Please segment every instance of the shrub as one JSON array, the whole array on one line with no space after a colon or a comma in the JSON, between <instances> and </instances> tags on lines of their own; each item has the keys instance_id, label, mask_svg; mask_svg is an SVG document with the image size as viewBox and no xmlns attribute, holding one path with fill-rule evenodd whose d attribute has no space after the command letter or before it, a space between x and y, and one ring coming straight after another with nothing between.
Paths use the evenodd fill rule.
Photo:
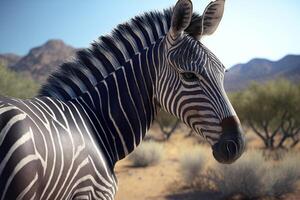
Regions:
<instances>
[{"instance_id":1,"label":"shrub","mask_svg":"<svg viewBox=\"0 0 300 200\"><path fill-rule=\"evenodd\" d=\"M283 159L275 165L269 167L268 173L265 174L264 181L265 195L277 198L282 198L285 194L295 192L297 189L297 182L300 178L300 168L299 170L300 164L300 156L294 153L288 153L284 159Z\"/></svg>"},{"instance_id":2,"label":"shrub","mask_svg":"<svg viewBox=\"0 0 300 200\"><path fill-rule=\"evenodd\" d=\"M28 98L32 97L37 94L38 89L39 85L31 79L22 77L22 75L14 72L1 65L0 66L0 95L1 95L20 98Z\"/></svg>"},{"instance_id":3,"label":"shrub","mask_svg":"<svg viewBox=\"0 0 300 200\"><path fill-rule=\"evenodd\" d=\"M159 126L160 129L163 134L164 138L164 140L168 140L178 127L180 123L180 120L176 118L170 114L162 110L157 114L156 121Z\"/></svg>"},{"instance_id":4,"label":"shrub","mask_svg":"<svg viewBox=\"0 0 300 200\"><path fill-rule=\"evenodd\" d=\"M157 164L161 159L163 150L161 144L155 142L149 141L151 142L144 142L132 153L128 157L134 167L144 167Z\"/></svg>"},{"instance_id":5,"label":"shrub","mask_svg":"<svg viewBox=\"0 0 300 200\"><path fill-rule=\"evenodd\" d=\"M182 173L184 179L187 184L190 185L194 184L198 177L201 179L200 174L204 169L207 161L207 153L206 155L207 150L203 148L198 148L196 149L195 149L183 154L180 160L180 166Z\"/></svg>"},{"instance_id":6,"label":"shrub","mask_svg":"<svg viewBox=\"0 0 300 200\"><path fill-rule=\"evenodd\" d=\"M208 177L216 188L221 194L225 198L229 198L236 195L240 195L246 198L251 199L261 196L263 192L262 190L263 186L262 177L265 172L263 165L264 161L262 154L257 151L250 151L245 153L241 158L234 163L230 165L216 164L214 168L210 169L208 173Z\"/></svg>"},{"instance_id":7,"label":"shrub","mask_svg":"<svg viewBox=\"0 0 300 200\"><path fill-rule=\"evenodd\" d=\"M265 158L262 151L255 150L251 150L244 153L243 156L234 163L230 165L219 164L215 162L204 170L207 161L201 152L197 153L191 152L190 154L186 154L181 160L181 169L185 180L188 184L189 189L207 192L212 190L220 194L220 199L233 199L236 197L243 199L283 199L286 194L295 192L297 189L297 183L300 179L300 157L299 152L286 152L283 157L279 160L274 161L269 158Z\"/></svg>"}]
</instances>

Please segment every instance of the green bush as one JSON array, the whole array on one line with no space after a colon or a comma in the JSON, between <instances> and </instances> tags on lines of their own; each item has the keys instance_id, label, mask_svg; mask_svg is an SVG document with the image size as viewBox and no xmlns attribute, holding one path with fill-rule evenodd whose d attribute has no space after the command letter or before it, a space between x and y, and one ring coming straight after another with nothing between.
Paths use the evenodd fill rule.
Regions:
<instances>
[{"instance_id":1,"label":"green bush","mask_svg":"<svg viewBox=\"0 0 300 200\"><path fill-rule=\"evenodd\" d=\"M5 96L20 98L29 98L34 96L38 93L39 85L31 79L22 77L22 75L14 72L1 65L0 66L0 95Z\"/></svg>"},{"instance_id":2,"label":"green bush","mask_svg":"<svg viewBox=\"0 0 300 200\"><path fill-rule=\"evenodd\" d=\"M133 167L146 167L148 166L157 164L161 160L163 149L161 144L154 142L151 141L147 142L143 142L140 146L139 145L135 151L130 154L128 158L131 162Z\"/></svg>"},{"instance_id":3,"label":"green bush","mask_svg":"<svg viewBox=\"0 0 300 200\"><path fill-rule=\"evenodd\" d=\"M155 120L159 126L160 129L163 134L164 138L164 140L168 140L178 127L180 123L180 120L168 113L162 110L160 110Z\"/></svg>"},{"instance_id":4,"label":"green bush","mask_svg":"<svg viewBox=\"0 0 300 200\"><path fill-rule=\"evenodd\" d=\"M299 116L300 108L300 85L299 87L286 80L281 79L279 80L270 81L264 84L254 83L245 90L240 92L229 95L232 103L239 117L243 123L248 125L253 131L263 142L266 149L291 148L295 147L300 141L300 137L298 137L300 133L300 120Z\"/></svg>"}]
</instances>

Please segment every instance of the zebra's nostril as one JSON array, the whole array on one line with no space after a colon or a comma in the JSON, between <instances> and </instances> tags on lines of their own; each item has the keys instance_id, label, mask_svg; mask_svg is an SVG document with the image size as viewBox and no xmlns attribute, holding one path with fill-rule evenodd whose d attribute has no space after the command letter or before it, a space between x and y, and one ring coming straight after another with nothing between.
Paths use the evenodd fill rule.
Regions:
<instances>
[{"instance_id":1,"label":"zebra's nostril","mask_svg":"<svg viewBox=\"0 0 300 200\"><path fill-rule=\"evenodd\" d=\"M221 142L216 144L213 148L213 154L217 161L221 162L222 163L231 163L236 160L239 156L240 155L239 148L238 144L235 141L231 140L224 140L226 141L221 141Z\"/></svg>"},{"instance_id":2,"label":"zebra's nostril","mask_svg":"<svg viewBox=\"0 0 300 200\"><path fill-rule=\"evenodd\" d=\"M223 156L224 159L227 160L232 160L236 155L238 150L237 147L236 143L232 140L228 140L230 141L225 141L221 143L220 148L220 152L222 152Z\"/></svg>"},{"instance_id":3,"label":"zebra's nostril","mask_svg":"<svg viewBox=\"0 0 300 200\"><path fill-rule=\"evenodd\" d=\"M232 140L231 141L227 141L225 144L226 146L226 150L230 156L233 156L237 154L238 150L237 144Z\"/></svg>"}]
</instances>

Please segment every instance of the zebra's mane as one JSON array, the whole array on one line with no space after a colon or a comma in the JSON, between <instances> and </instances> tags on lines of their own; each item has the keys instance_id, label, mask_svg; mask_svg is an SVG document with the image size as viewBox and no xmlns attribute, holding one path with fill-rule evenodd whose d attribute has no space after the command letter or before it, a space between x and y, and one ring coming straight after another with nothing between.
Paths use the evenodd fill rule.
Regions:
<instances>
[{"instance_id":1,"label":"zebra's mane","mask_svg":"<svg viewBox=\"0 0 300 200\"><path fill-rule=\"evenodd\" d=\"M99 37L98 41L94 41L89 48L79 50L71 61L64 63L58 67L58 69L49 76L46 82L40 89L38 96L52 96L64 100L68 100L79 96L88 91L90 87L94 87L112 73L122 66L136 54L153 44L156 41L166 35L170 27L173 8L169 8L162 11L163 12L154 11L148 12L133 18L128 22L119 25L108 35ZM199 14L193 13L192 21L199 18ZM194 27L185 29L187 32Z\"/></svg>"}]
</instances>

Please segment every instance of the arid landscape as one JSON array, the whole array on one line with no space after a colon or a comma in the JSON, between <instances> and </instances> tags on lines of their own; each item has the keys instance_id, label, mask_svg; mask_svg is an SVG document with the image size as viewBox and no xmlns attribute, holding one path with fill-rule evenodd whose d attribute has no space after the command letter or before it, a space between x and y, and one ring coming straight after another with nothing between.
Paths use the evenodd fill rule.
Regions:
<instances>
[{"instance_id":1,"label":"arid landscape","mask_svg":"<svg viewBox=\"0 0 300 200\"><path fill-rule=\"evenodd\" d=\"M199 152L199 157L204 155L206 158L206 166L213 166L217 164L212 155L208 144L202 143L203 141L198 137L191 136L187 138L186 134L190 131L184 125L172 134L169 141L159 143L162 147L161 155L162 154L161 160L156 164L152 166L142 167L134 167L130 159L125 159L118 162L115 169L119 184L116 200L122 200L126 199L135 200L220 200L224 198L217 191L208 191L201 189L190 188L185 180L181 166L181 160L188 154L194 154L196 157ZM259 139L253 133L249 132L247 134L247 147L248 151L261 148L263 146ZM290 200L296 200L300 199L300 193L299 191L293 194L288 194L283 197L283 199ZM149 132L150 135L160 135L160 129L155 125ZM251 162L251 159L255 162L256 158L248 158ZM300 164L294 167L300 168ZM240 198L232 198L236 200Z\"/></svg>"},{"instance_id":2,"label":"arid landscape","mask_svg":"<svg viewBox=\"0 0 300 200\"><path fill-rule=\"evenodd\" d=\"M0 0L0 200L53 200L99 200L300 200L300 1L258 0L248 1L204 0L98 1L10 1Z\"/></svg>"}]
</instances>

